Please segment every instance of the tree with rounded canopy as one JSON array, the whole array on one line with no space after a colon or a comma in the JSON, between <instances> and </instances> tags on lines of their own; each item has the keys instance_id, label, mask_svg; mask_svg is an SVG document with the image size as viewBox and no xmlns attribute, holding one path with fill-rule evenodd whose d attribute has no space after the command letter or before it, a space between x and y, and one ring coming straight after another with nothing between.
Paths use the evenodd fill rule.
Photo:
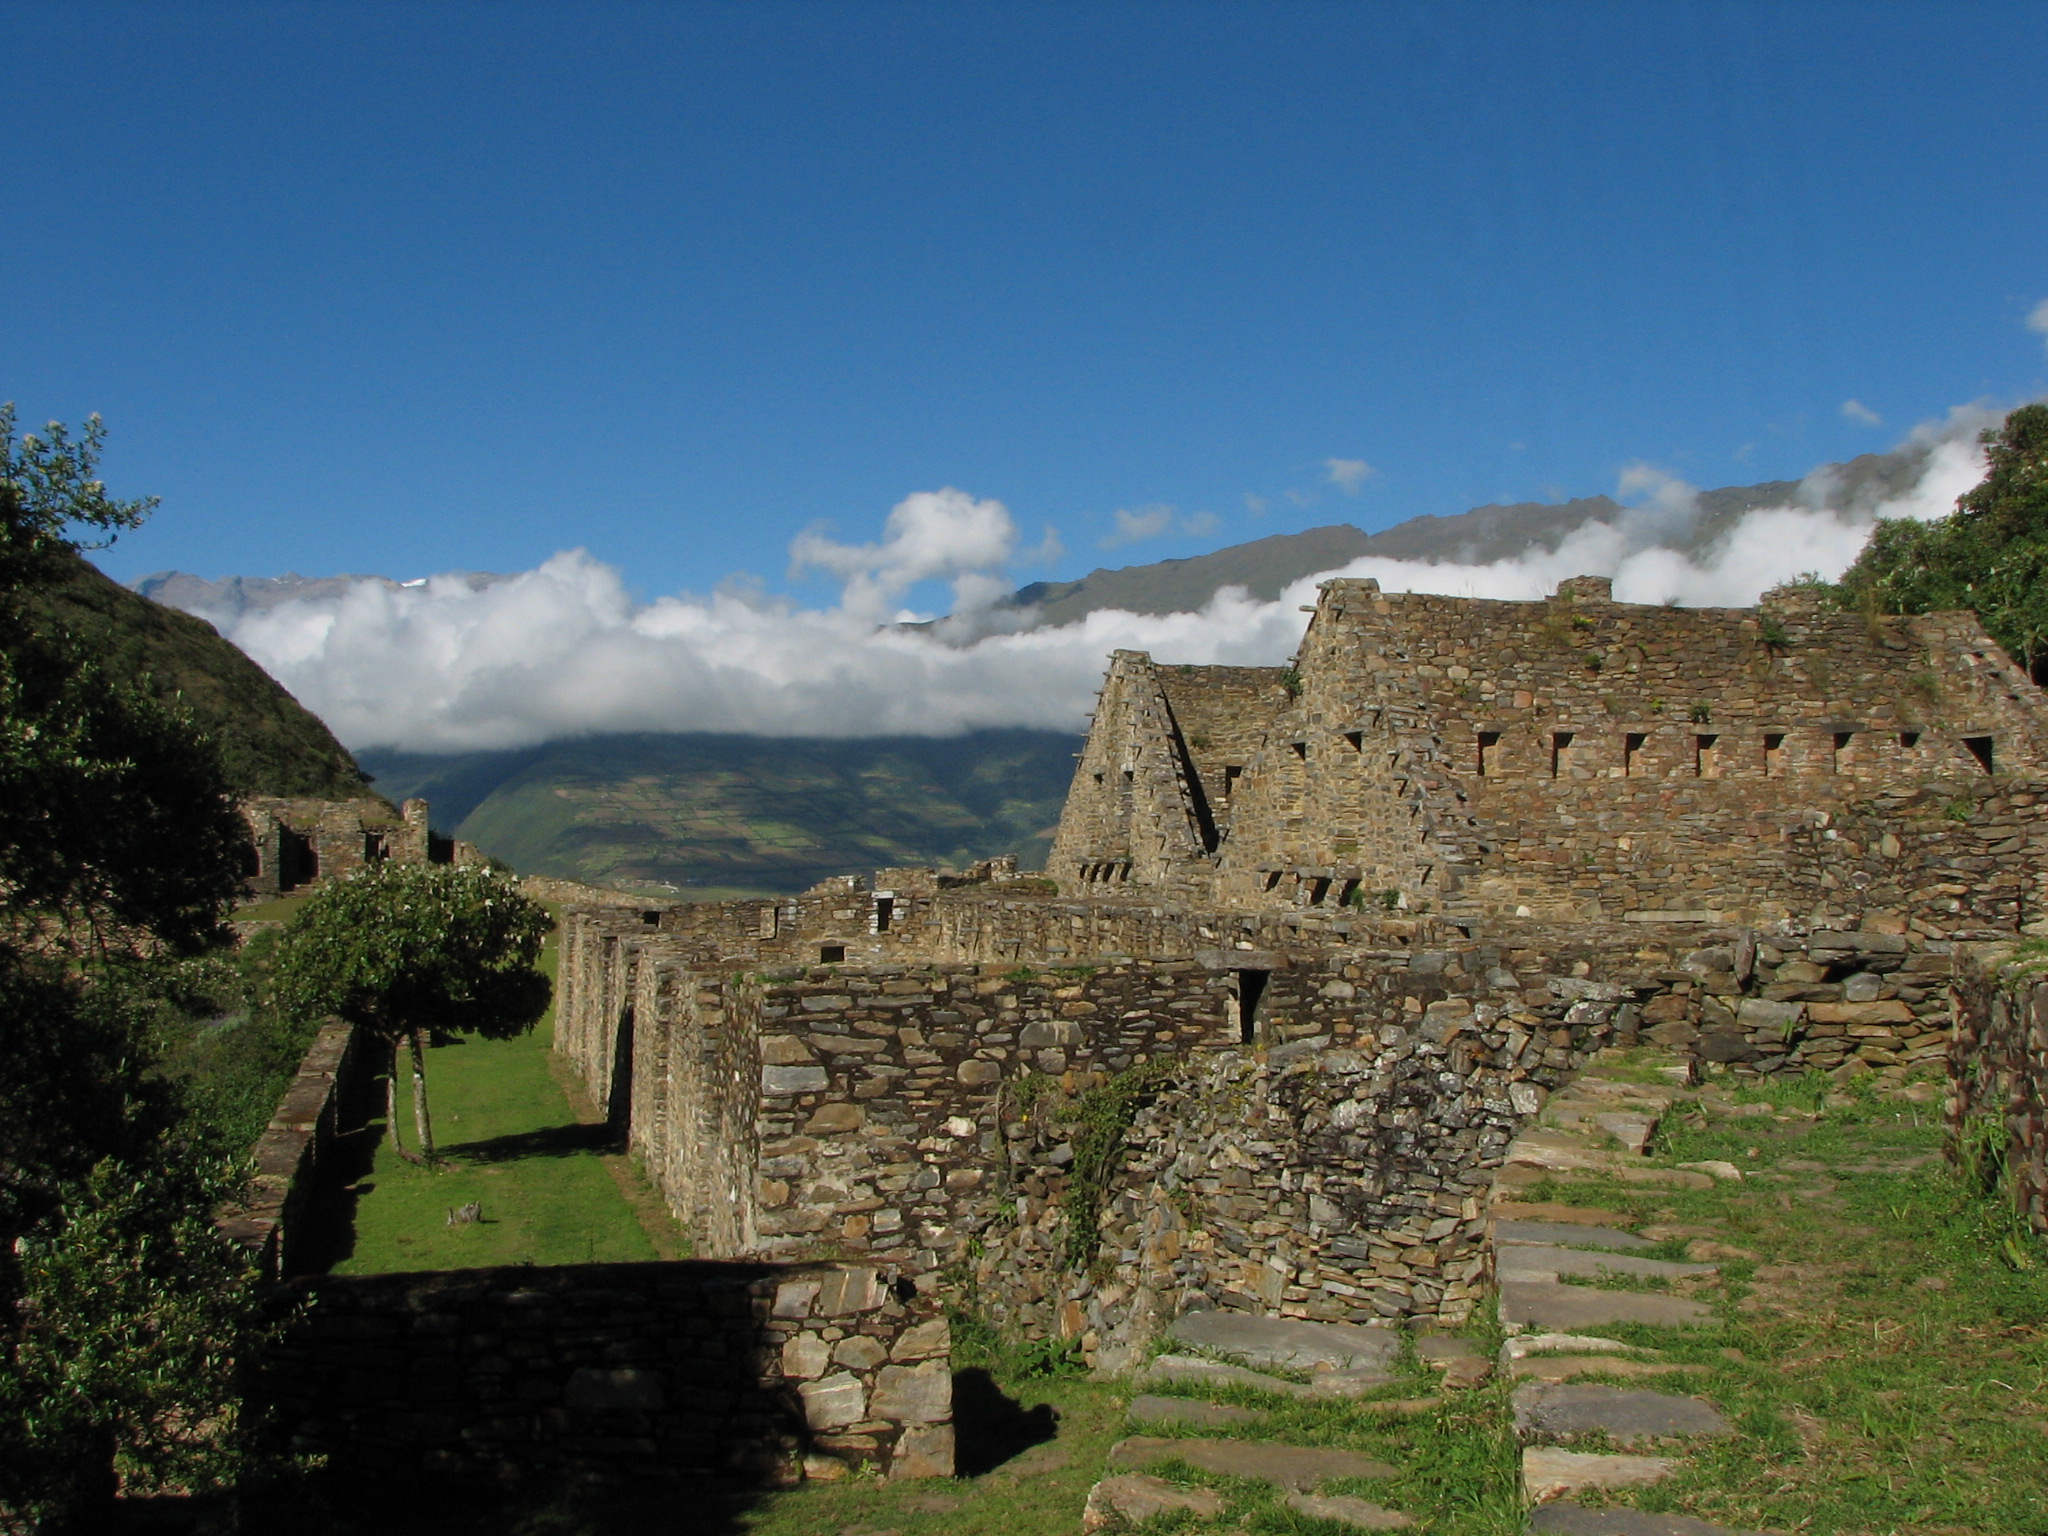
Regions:
<instances>
[{"instance_id":1,"label":"tree with rounded canopy","mask_svg":"<svg viewBox=\"0 0 2048 1536\"><path fill-rule=\"evenodd\" d=\"M548 978L534 967L552 922L545 908L520 892L511 878L487 867L384 862L374 863L319 889L295 915L281 942L273 978L277 1005L300 1018L334 1014L357 1025L391 1052L386 1098L388 1138L394 1150L411 1161L435 1157L427 1102L423 1036L428 1030L506 1040L530 1029L545 1011L551 992ZM399 1047L410 1047L418 1154L404 1148L397 1129L396 1087Z\"/></svg>"},{"instance_id":2,"label":"tree with rounded canopy","mask_svg":"<svg viewBox=\"0 0 2048 1536\"><path fill-rule=\"evenodd\" d=\"M1958 499L1956 512L1937 521L1880 520L1863 552L1835 586L1835 596L1845 606L1885 613L1920 613L1952 609L1974 610L1992 637L2040 683L2048 683L2048 404L2036 402L2015 409L2002 424L1979 435L1987 456L1986 478Z\"/></svg>"}]
</instances>

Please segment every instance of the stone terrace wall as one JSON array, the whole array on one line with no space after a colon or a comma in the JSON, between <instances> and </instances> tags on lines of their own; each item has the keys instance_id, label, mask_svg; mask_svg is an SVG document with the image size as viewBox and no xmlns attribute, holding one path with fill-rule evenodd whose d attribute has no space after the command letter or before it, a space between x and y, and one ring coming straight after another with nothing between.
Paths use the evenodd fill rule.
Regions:
<instances>
[{"instance_id":1,"label":"stone terrace wall","mask_svg":"<svg viewBox=\"0 0 2048 1536\"><path fill-rule=\"evenodd\" d=\"M1951 1150L1982 1119L2001 1131L2011 1196L2035 1231L2048 1234L2048 975L2043 974L2038 959L2013 965L2009 949L1986 946L1959 957L1955 990L1955 1032L1949 1055L1950 1095L1947 1106Z\"/></svg>"},{"instance_id":2,"label":"stone terrace wall","mask_svg":"<svg viewBox=\"0 0 2048 1536\"><path fill-rule=\"evenodd\" d=\"M1093 1263L1070 1264L1066 1207L1074 1153L1061 1099L1042 1096L1004 1115L1006 1199L980 1237L973 1289L1001 1319L1027 1332L1079 1338L1090 1357L1114 1366L1132 1357L1157 1323L1196 1305L1365 1322L1416 1314L1463 1322L1485 1280L1483 1195L1509 1141L1600 1046L1649 1038L1743 1073L1877 1071L1894 1081L1943 1054L1949 954L1878 932L1760 933L1676 926L1602 930L1521 925L1494 941L1405 954L1344 951L1272 976L1259 1010L1257 1043L1191 1058L1135 1117L1120 1172L1104 1193L1102 1252Z\"/></svg>"},{"instance_id":3,"label":"stone terrace wall","mask_svg":"<svg viewBox=\"0 0 2048 1536\"><path fill-rule=\"evenodd\" d=\"M759 987L759 1176L752 1190L758 1251L769 1256L825 1248L893 1263L909 1274L931 1273L954 1259L995 1198L993 1175L1001 1162L1001 1105L1005 1084L1028 1072L1069 1079L1119 1072L1158 1056L1183 1057L1237 1041L1234 976L1185 961L1115 965L1093 974L1003 974L986 967L877 968L859 972L822 967L741 984Z\"/></svg>"},{"instance_id":4,"label":"stone terrace wall","mask_svg":"<svg viewBox=\"0 0 2048 1536\"><path fill-rule=\"evenodd\" d=\"M320 1028L253 1152L254 1172L244 1202L219 1212L219 1229L247 1251L265 1278L273 1281L325 1266L327 1229L318 1208L321 1181L349 1110L362 1099L379 1067L362 1049L351 1025L332 1019Z\"/></svg>"},{"instance_id":5,"label":"stone terrace wall","mask_svg":"<svg viewBox=\"0 0 2048 1536\"><path fill-rule=\"evenodd\" d=\"M547 1268L527 1266L433 1274L325 1277L299 1283L292 1296L306 1304L269 1355L258 1390L274 1406L296 1452L329 1456L340 1470L380 1478L465 1473L503 1479L730 1477L774 1482L843 1475L849 1464L868 1463L898 1477L948 1477L953 1469L949 1340L936 1304L868 1265L769 1266L687 1262Z\"/></svg>"}]
</instances>

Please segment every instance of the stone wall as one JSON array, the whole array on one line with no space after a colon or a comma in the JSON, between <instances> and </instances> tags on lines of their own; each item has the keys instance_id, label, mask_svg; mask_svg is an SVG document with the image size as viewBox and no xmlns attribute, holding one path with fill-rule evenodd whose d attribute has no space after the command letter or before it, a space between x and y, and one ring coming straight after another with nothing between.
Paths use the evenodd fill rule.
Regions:
<instances>
[{"instance_id":1,"label":"stone wall","mask_svg":"<svg viewBox=\"0 0 2048 1536\"><path fill-rule=\"evenodd\" d=\"M1955 988L1955 1031L1948 1058L1950 1085L1947 1113L1952 1152L1987 1123L2003 1154L2010 1195L2035 1231L2048 1235L2048 979L2037 956L2014 963L2009 948L1986 946L1966 951L1958 960Z\"/></svg>"},{"instance_id":2,"label":"stone wall","mask_svg":"<svg viewBox=\"0 0 2048 1536\"><path fill-rule=\"evenodd\" d=\"M253 1152L254 1171L243 1201L219 1212L220 1229L244 1248L265 1278L272 1281L325 1267L328 1232L327 1213L320 1208L323 1181L345 1120L353 1120L352 1108L362 1102L379 1067L349 1024L331 1019L320 1028Z\"/></svg>"},{"instance_id":3,"label":"stone wall","mask_svg":"<svg viewBox=\"0 0 2048 1536\"><path fill-rule=\"evenodd\" d=\"M1291 944L1255 949L1237 934L1288 937L1272 915L1214 919L1204 947L1176 959L1098 956L1067 968L957 963L742 970L652 937L619 939L610 955L634 976L596 979L606 996L633 995L631 1143L710 1253L772 1257L857 1254L921 1275L972 1267L975 1294L1019 1327L1090 1335L1090 1348L1124 1348L1154 1313L1198 1302L1367 1319L1420 1311L1455 1320L1469 1308L1478 1271L1477 1198L1505 1146L1546 1094L1608 1040L1652 1039L1739 1074L1882 1072L1892 1081L1943 1052L1950 943L1890 930L1745 929L1701 924L1509 925L1476 940L1446 926L1356 923L1356 932L1294 931ZM1074 1133L1057 1109L1148 1063L1161 1099L1136 1117L1128 1158L1103 1185L1105 1246L1100 1254L1070 1254L1067 1203ZM1058 914L1076 904L1033 903L1034 912Z\"/></svg>"},{"instance_id":4,"label":"stone wall","mask_svg":"<svg viewBox=\"0 0 2048 1536\"><path fill-rule=\"evenodd\" d=\"M428 801L409 799L397 812L375 796L342 802L300 798L251 797L239 805L250 834L244 877L247 894L271 898L327 879L342 878L369 863L385 861L472 864L485 862L485 856L471 844L439 836L430 830Z\"/></svg>"},{"instance_id":5,"label":"stone wall","mask_svg":"<svg viewBox=\"0 0 2048 1536\"><path fill-rule=\"evenodd\" d=\"M269 1355L258 1385L296 1452L327 1456L339 1471L390 1480L430 1474L487 1476L501 1480L734 1478L770 1482L842 1475L866 1463L897 1477L948 1477L953 1468L948 1327L934 1300L874 1266L680 1263L484 1269L434 1274L322 1277L298 1282L284 1299L302 1304Z\"/></svg>"}]
</instances>

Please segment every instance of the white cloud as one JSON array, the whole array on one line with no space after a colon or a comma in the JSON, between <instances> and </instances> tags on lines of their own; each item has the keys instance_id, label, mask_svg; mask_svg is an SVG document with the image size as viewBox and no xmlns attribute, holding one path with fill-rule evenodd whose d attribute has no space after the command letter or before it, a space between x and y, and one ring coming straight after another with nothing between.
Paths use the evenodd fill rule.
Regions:
<instances>
[{"instance_id":1,"label":"white cloud","mask_svg":"<svg viewBox=\"0 0 2048 1536\"><path fill-rule=\"evenodd\" d=\"M1852 398L1843 402L1839 409L1841 417L1855 424L1868 427L1875 427L1882 424L1882 417L1856 399Z\"/></svg>"},{"instance_id":2,"label":"white cloud","mask_svg":"<svg viewBox=\"0 0 2048 1536\"><path fill-rule=\"evenodd\" d=\"M1358 495L1364 483L1378 472L1366 460L1331 457L1325 460L1326 483L1334 485L1347 495Z\"/></svg>"},{"instance_id":3,"label":"white cloud","mask_svg":"<svg viewBox=\"0 0 2048 1536\"><path fill-rule=\"evenodd\" d=\"M1203 537L1217 532L1221 525L1215 514L1207 512L1180 515L1173 507L1163 504L1154 504L1136 509L1119 509L1113 514L1114 530L1097 542L1100 548L1111 549L1160 537L1169 533L1190 537Z\"/></svg>"},{"instance_id":4,"label":"white cloud","mask_svg":"<svg viewBox=\"0 0 2048 1536\"><path fill-rule=\"evenodd\" d=\"M2044 299L2028 315L2025 322L2027 328L2044 336L2044 345L2048 345L2048 299Z\"/></svg>"},{"instance_id":5,"label":"white cloud","mask_svg":"<svg viewBox=\"0 0 2048 1536\"><path fill-rule=\"evenodd\" d=\"M1386 589L1532 600L1573 574L1610 574L1623 601L1738 606L1803 570L1836 575L1856 556L1876 516L1938 518L1981 476L1982 407L1963 407L1908 439L1928 453L1913 485L1874 505L1850 499L1829 476L1810 476L1793 504L1748 512L1708 551L1691 557L1671 547L1693 516L1693 488L1645 465L1629 466L1622 488L1638 502L1613 523L1586 522L1556 548L1484 564L1366 559L1297 582L1270 604L1226 588L1200 612L1157 616L1101 610L1069 625L1028 629L1029 615L994 602L1008 589L1017 531L1003 506L950 489L911 496L891 512L879 542L847 545L807 532L791 551L798 565L835 574L843 586L838 603L815 608L764 595L757 583L730 580L707 597L683 594L636 604L619 571L576 549L491 584L440 575L412 588L370 580L263 610L204 614L331 725L346 744L438 751L515 747L553 738L614 731L719 731L781 736L940 735L989 726L1081 729L1110 650L1134 647L1178 663L1279 664L1293 651L1318 580L1333 574L1376 577ZM948 581L959 605L956 616L920 631L886 623L911 584Z\"/></svg>"}]
</instances>

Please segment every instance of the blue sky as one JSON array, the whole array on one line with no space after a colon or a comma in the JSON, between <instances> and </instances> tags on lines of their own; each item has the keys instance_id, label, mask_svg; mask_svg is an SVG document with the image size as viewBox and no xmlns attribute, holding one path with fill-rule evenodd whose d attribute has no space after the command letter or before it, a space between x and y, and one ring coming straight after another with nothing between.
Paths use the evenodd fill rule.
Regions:
<instances>
[{"instance_id":1,"label":"blue sky","mask_svg":"<svg viewBox=\"0 0 2048 1536\"><path fill-rule=\"evenodd\" d=\"M872 539L897 501L948 485L1003 502L1033 541L1049 524L1067 552L1016 577L1061 576L1344 519L1370 528L1484 502L1605 493L1638 460L1702 486L1799 476L1818 462L1888 446L1915 422L1975 398L2010 404L2048 388L2048 355L2025 321L2048 292L2048 5L1712 4L204 5L0 5L9 63L0 116L11 169L0 261L0 391L30 420L106 416L113 488L164 497L156 521L101 560L116 576L520 570L580 544L649 596L750 571L782 586L792 537L822 519L844 540ZM1179 531L1105 550L1118 514L1165 506ZM1331 484L1329 461L1366 461L1370 477Z\"/></svg>"}]
</instances>

